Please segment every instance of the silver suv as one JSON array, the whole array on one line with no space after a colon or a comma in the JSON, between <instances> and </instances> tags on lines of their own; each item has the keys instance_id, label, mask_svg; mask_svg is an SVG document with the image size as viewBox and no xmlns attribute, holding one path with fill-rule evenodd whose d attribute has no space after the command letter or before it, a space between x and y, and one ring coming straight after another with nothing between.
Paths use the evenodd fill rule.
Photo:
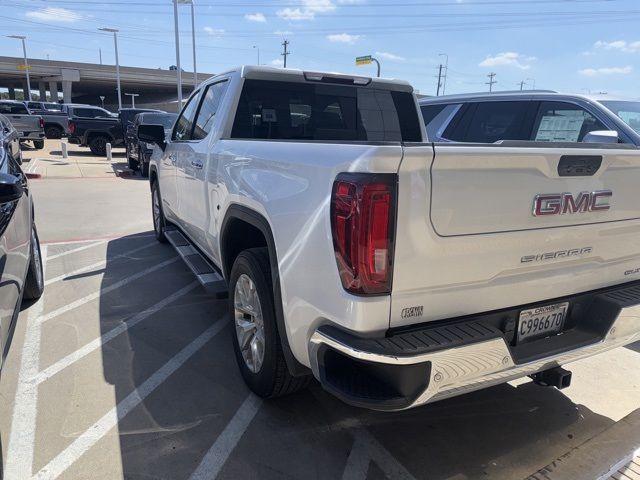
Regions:
<instances>
[{"instance_id":1,"label":"silver suv","mask_svg":"<svg viewBox=\"0 0 640 480\"><path fill-rule=\"evenodd\" d=\"M492 143L511 140L522 141L621 143L640 146L640 101L613 97L608 95L593 95L564 94L551 91L519 91L514 92L453 95L422 99L420 105L429 140L435 142Z\"/></svg>"}]
</instances>

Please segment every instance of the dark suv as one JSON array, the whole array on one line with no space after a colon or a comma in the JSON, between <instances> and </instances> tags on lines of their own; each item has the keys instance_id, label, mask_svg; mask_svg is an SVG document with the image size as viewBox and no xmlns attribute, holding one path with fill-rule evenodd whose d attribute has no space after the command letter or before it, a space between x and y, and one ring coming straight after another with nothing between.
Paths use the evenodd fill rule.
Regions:
<instances>
[{"instance_id":1,"label":"dark suv","mask_svg":"<svg viewBox=\"0 0 640 480\"><path fill-rule=\"evenodd\" d=\"M44 284L40 247L34 219L34 210L32 197L27 179L21 168L20 135L5 116L0 115L0 369L7 353L14 326L23 300L35 300L43 294Z\"/></svg>"},{"instance_id":2,"label":"dark suv","mask_svg":"<svg viewBox=\"0 0 640 480\"><path fill-rule=\"evenodd\" d=\"M134 117L133 122L128 124L125 134L125 142L128 165L132 170L140 170L142 177L148 176L149 168L149 161L153 151L154 145L139 139L138 134L138 127L141 125L161 125L165 128L165 133L170 136L170 133L178 114L163 112L147 112L138 114Z\"/></svg>"},{"instance_id":3,"label":"dark suv","mask_svg":"<svg viewBox=\"0 0 640 480\"><path fill-rule=\"evenodd\" d=\"M429 140L436 142L492 143L511 140L518 141L575 142L623 143L640 146L640 101L616 98L606 95L595 96L564 94L551 91L520 91L514 92L453 95L429 98L419 101Z\"/></svg>"}]
</instances>

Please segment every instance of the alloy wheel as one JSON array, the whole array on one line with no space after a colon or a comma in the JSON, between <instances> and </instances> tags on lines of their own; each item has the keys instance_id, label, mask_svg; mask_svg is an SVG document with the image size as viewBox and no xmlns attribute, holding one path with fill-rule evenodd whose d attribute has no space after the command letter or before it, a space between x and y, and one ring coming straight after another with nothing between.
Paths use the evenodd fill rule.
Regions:
<instances>
[{"instance_id":1,"label":"alloy wheel","mask_svg":"<svg viewBox=\"0 0 640 480\"><path fill-rule=\"evenodd\" d=\"M264 330L264 323L258 293L255 285L251 278L246 274L242 274L238 279L235 286L234 297L234 314L235 326L238 343L242 356L247 367L251 372L256 373L260 371L264 360L264 349L265 345Z\"/></svg>"}]
</instances>

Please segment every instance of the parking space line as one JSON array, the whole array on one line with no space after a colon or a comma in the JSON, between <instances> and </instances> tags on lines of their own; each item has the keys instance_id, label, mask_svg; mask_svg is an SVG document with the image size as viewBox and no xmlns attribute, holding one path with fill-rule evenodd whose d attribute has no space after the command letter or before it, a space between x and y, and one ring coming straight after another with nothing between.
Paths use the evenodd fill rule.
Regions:
<instances>
[{"instance_id":1,"label":"parking space line","mask_svg":"<svg viewBox=\"0 0 640 480\"><path fill-rule=\"evenodd\" d=\"M34 382L37 386L95 350L104 345L111 340L157 312L200 285L199 281L194 281L185 287L179 290L124 322L113 328L104 334L83 346L77 350L41 371L33 378Z\"/></svg>"},{"instance_id":2,"label":"parking space line","mask_svg":"<svg viewBox=\"0 0 640 480\"><path fill-rule=\"evenodd\" d=\"M160 269L177 261L180 257L174 257L165 261L129 276L95 292L92 293L43 315L39 319L40 323L43 323L67 312L101 297L101 296L109 293L148 274Z\"/></svg>"},{"instance_id":3,"label":"parking space line","mask_svg":"<svg viewBox=\"0 0 640 480\"><path fill-rule=\"evenodd\" d=\"M228 320L223 319L212 325L172 358L114 407L78 437L66 448L32 477L39 479L46 479L57 478L80 458L124 418L129 413L195 354L201 348L223 329Z\"/></svg>"},{"instance_id":4,"label":"parking space line","mask_svg":"<svg viewBox=\"0 0 640 480\"><path fill-rule=\"evenodd\" d=\"M97 246L107 243L107 240L102 240L84 246L69 250L50 256L48 260L53 260L64 256L82 251Z\"/></svg>"},{"instance_id":5,"label":"parking space line","mask_svg":"<svg viewBox=\"0 0 640 480\"><path fill-rule=\"evenodd\" d=\"M38 397L38 386L31 380L39 370L39 363L41 332L40 324L37 320L44 310L44 297L41 297L36 303L31 306L28 312L25 334L24 344L22 348L15 398L13 408L4 475L6 480L20 479L31 476L33 464ZM47 246L42 245L41 250L41 255L43 266L43 276L46 271L47 253Z\"/></svg>"},{"instance_id":6,"label":"parking space line","mask_svg":"<svg viewBox=\"0 0 640 480\"><path fill-rule=\"evenodd\" d=\"M196 480L215 479L240 440L261 406L262 400L253 394L249 394L212 446L205 455L197 468L191 476L189 480Z\"/></svg>"},{"instance_id":7,"label":"parking space line","mask_svg":"<svg viewBox=\"0 0 640 480\"><path fill-rule=\"evenodd\" d=\"M84 272L92 270L92 269L101 267L106 265L107 263L120 258L126 257L133 254L145 249L158 245L156 242L144 245L117 255L109 259L102 260L93 264L82 267L77 269L52 278L45 281L45 286Z\"/></svg>"}]
</instances>

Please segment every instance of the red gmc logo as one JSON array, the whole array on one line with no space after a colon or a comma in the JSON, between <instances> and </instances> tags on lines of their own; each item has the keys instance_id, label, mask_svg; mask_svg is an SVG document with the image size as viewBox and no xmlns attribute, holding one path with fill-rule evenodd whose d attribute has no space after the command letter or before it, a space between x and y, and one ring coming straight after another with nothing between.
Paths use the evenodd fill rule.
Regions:
<instances>
[{"instance_id":1,"label":"red gmc logo","mask_svg":"<svg viewBox=\"0 0 640 480\"><path fill-rule=\"evenodd\" d=\"M535 196L533 206L533 216L558 215L592 212L605 211L609 210L610 206L608 200L612 195L612 190L600 190L602 191L584 192L580 192L575 198L571 193L551 194L540 194Z\"/></svg>"}]
</instances>

